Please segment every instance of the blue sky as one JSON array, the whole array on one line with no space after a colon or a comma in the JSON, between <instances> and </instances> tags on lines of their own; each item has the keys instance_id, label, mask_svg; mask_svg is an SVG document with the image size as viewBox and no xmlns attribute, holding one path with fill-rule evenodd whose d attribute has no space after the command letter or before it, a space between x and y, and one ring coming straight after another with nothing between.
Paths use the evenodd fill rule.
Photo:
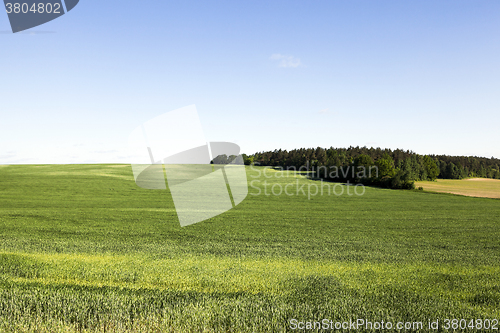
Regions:
<instances>
[{"instance_id":1,"label":"blue sky","mask_svg":"<svg viewBox=\"0 0 500 333\"><path fill-rule=\"evenodd\" d=\"M83 163L130 162L127 141L129 133L141 123L160 114L192 104L197 106L207 140L236 142L247 153L278 148L367 146L408 149L423 154L471 155L500 158L500 1L198 1L166 1L158 2L81 0L78 6L58 19L22 33L12 34L6 13L0 16L0 164L29 163Z\"/></svg>"}]
</instances>

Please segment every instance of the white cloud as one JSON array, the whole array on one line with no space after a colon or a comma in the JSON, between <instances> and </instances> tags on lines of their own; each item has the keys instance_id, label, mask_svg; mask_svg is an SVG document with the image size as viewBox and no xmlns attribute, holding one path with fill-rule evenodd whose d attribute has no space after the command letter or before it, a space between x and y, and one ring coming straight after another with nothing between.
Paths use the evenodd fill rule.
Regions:
<instances>
[{"instance_id":1,"label":"white cloud","mask_svg":"<svg viewBox=\"0 0 500 333\"><path fill-rule=\"evenodd\" d=\"M0 158L9 158L15 156L16 156L16 151L8 151L4 154L0 155Z\"/></svg>"},{"instance_id":2,"label":"white cloud","mask_svg":"<svg viewBox=\"0 0 500 333\"><path fill-rule=\"evenodd\" d=\"M329 110L330 109L326 108L321 110L317 113L322 114L326 114Z\"/></svg>"},{"instance_id":3,"label":"white cloud","mask_svg":"<svg viewBox=\"0 0 500 333\"><path fill-rule=\"evenodd\" d=\"M128 147L118 147L111 149L115 147L100 146L99 144L89 145L83 145L80 147L75 147L71 144L63 145L51 147L45 147L35 146L18 150L15 154L5 153L7 154L0 154L0 165L21 164L61 164L84 163L130 163L134 156L127 156L128 151Z\"/></svg>"},{"instance_id":4,"label":"white cloud","mask_svg":"<svg viewBox=\"0 0 500 333\"><path fill-rule=\"evenodd\" d=\"M279 61L279 67L290 68L294 68L298 67L302 65L300 59L289 55L273 54L270 58L271 60L275 60Z\"/></svg>"}]
</instances>

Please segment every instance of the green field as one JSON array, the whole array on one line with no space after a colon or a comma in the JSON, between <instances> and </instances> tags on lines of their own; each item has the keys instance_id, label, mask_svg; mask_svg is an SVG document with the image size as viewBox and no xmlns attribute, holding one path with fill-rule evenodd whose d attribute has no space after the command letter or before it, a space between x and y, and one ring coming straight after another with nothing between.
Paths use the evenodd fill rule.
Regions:
<instances>
[{"instance_id":1,"label":"green field","mask_svg":"<svg viewBox=\"0 0 500 333\"><path fill-rule=\"evenodd\" d=\"M0 332L122 332L273 332L290 330L290 320L311 321L318 320L347 321L362 318L374 321L411 322L450 318L481 319L500 319L500 200L446 195L426 192L367 188L365 195L317 195L267 196L253 187L245 201L232 210L204 222L180 228L169 191L140 189L135 185L130 165L47 165L43 166L0 166ZM274 171L255 179L264 168L248 169L249 179L272 184L319 184L300 176Z\"/></svg>"}]
</instances>

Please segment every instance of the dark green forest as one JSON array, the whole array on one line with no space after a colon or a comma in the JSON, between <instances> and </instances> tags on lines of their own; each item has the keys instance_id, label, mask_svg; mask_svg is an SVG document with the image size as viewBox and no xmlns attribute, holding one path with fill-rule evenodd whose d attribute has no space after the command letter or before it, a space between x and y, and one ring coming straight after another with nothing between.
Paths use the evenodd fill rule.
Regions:
<instances>
[{"instance_id":1,"label":"dark green forest","mask_svg":"<svg viewBox=\"0 0 500 333\"><path fill-rule=\"evenodd\" d=\"M399 149L394 150L388 149L360 147L338 148L305 148L290 150L278 150L256 153L252 155L244 155L244 161L247 166L252 164L280 168L287 170L295 170L308 171L314 177L332 181L360 183L385 187L410 189L414 188L414 181L442 179L461 179L471 177L491 178L500 179L500 159L471 156L421 155L412 151Z\"/></svg>"}]
</instances>

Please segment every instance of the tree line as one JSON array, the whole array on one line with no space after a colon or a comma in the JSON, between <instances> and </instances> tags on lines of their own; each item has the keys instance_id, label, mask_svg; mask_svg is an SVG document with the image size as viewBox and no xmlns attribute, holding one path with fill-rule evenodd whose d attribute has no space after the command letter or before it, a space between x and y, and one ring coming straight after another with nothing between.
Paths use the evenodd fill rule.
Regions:
<instances>
[{"instance_id":1,"label":"tree line","mask_svg":"<svg viewBox=\"0 0 500 333\"><path fill-rule=\"evenodd\" d=\"M461 179L471 177L476 177L500 179L500 159L471 156L421 155L412 151L399 149L393 150L389 149L358 147L344 148L304 148L287 151L282 149L257 153L243 156L246 165L254 164L265 166L277 167L287 170L308 170L313 177L334 181L361 183L368 185L374 185L392 188L402 188L409 189L414 188L414 181L442 179Z\"/></svg>"}]
</instances>

